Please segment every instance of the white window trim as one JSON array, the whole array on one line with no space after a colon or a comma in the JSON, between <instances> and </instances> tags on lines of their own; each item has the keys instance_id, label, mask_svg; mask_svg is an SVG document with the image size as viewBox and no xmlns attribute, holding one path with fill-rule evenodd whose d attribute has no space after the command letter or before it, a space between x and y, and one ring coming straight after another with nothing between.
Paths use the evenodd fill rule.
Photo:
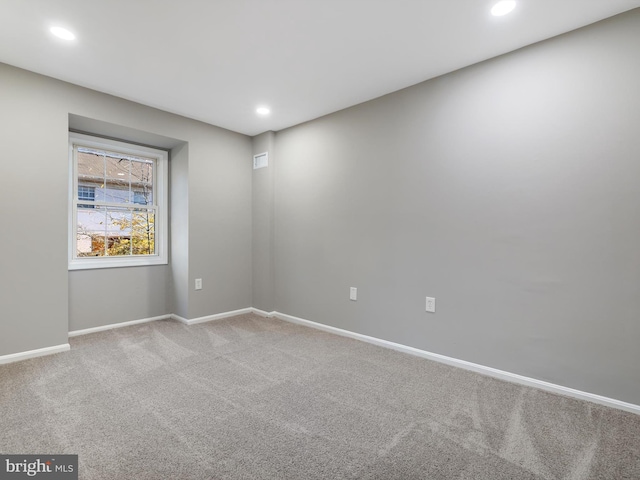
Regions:
<instances>
[{"instance_id":1,"label":"white window trim","mask_svg":"<svg viewBox=\"0 0 640 480\"><path fill-rule=\"evenodd\" d=\"M69 133L70 184L69 197L69 225L68 270L74 270L156 265L168 264L168 152L161 150L83 134ZM155 159L157 163L154 172L154 191L153 196L156 202L157 210L157 215L155 219L155 231L156 247L154 255L145 255L102 257L77 257L77 204L82 202L77 199L78 184L77 171L77 162L74 150L75 145L85 147L108 150Z\"/></svg>"}]
</instances>

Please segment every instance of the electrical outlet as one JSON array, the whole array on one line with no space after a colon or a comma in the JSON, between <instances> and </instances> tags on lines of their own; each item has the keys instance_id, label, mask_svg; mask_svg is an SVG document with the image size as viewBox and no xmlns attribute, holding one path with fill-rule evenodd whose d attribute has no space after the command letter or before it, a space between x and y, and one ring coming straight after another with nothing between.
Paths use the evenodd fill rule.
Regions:
<instances>
[{"instance_id":1,"label":"electrical outlet","mask_svg":"<svg viewBox=\"0 0 640 480\"><path fill-rule=\"evenodd\" d=\"M426 311L431 313L435 313L435 298L431 297L426 297Z\"/></svg>"},{"instance_id":2,"label":"electrical outlet","mask_svg":"<svg viewBox=\"0 0 640 480\"><path fill-rule=\"evenodd\" d=\"M202 280L200 277L199 279L195 279L195 290L202 290Z\"/></svg>"},{"instance_id":3,"label":"electrical outlet","mask_svg":"<svg viewBox=\"0 0 640 480\"><path fill-rule=\"evenodd\" d=\"M355 287L350 287L350 300L355 301L357 300L357 288Z\"/></svg>"}]
</instances>

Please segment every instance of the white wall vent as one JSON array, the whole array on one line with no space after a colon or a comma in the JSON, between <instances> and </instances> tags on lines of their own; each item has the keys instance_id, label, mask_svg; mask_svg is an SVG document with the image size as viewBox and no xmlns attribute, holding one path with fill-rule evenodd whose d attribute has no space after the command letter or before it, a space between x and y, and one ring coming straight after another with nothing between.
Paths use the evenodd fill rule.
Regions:
<instances>
[{"instance_id":1,"label":"white wall vent","mask_svg":"<svg viewBox=\"0 0 640 480\"><path fill-rule=\"evenodd\" d=\"M253 169L257 169L267 167L268 165L268 152L264 152L253 156Z\"/></svg>"}]
</instances>

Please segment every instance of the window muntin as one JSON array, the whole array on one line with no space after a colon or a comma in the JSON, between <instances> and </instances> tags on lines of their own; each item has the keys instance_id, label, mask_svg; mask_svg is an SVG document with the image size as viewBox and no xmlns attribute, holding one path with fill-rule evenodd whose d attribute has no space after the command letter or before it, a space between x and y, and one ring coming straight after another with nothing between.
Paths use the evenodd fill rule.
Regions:
<instances>
[{"instance_id":1,"label":"window muntin","mask_svg":"<svg viewBox=\"0 0 640 480\"><path fill-rule=\"evenodd\" d=\"M71 237L69 265L71 269L110 267L167 263L165 246L167 216L165 199L167 172L167 153L162 151L78 134L70 134L71 164L73 191L70 220Z\"/></svg>"}]
</instances>

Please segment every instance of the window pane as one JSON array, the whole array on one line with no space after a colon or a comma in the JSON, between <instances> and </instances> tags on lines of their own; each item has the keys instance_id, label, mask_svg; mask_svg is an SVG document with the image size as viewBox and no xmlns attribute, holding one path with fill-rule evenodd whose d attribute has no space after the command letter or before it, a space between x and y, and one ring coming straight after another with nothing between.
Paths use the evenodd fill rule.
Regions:
<instances>
[{"instance_id":1,"label":"window pane","mask_svg":"<svg viewBox=\"0 0 640 480\"><path fill-rule=\"evenodd\" d=\"M78 200L91 200L87 197L92 190L93 200L104 201L105 180L104 173L105 168L104 157L95 153L91 153L79 150L77 154L78 170Z\"/></svg>"},{"instance_id":2,"label":"window pane","mask_svg":"<svg viewBox=\"0 0 640 480\"><path fill-rule=\"evenodd\" d=\"M115 158L111 156L105 157L106 173L106 180L105 201L113 203L131 203L130 186L130 169L131 161L124 158Z\"/></svg>"},{"instance_id":3,"label":"window pane","mask_svg":"<svg viewBox=\"0 0 640 480\"><path fill-rule=\"evenodd\" d=\"M83 256L91 256L90 254L92 251L93 246L92 239L89 235L78 233L77 236L77 255L82 257Z\"/></svg>"},{"instance_id":4,"label":"window pane","mask_svg":"<svg viewBox=\"0 0 640 480\"><path fill-rule=\"evenodd\" d=\"M94 209L78 209L77 216L77 243L76 245L78 257L101 256L105 256L105 236L106 214L106 209L98 207Z\"/></svg>"},{"instance_id":5,"label":"window pane","mask_svg":"<svg viewBox=\"0 0 640 480\"><path fill-rule=\"evenodd\" d=\"M131 186L133 194L133 202L140 205L153 205L153 161L141 159L140 161L131 161Z\"/></svg>"},{"instance_id":6,"label":"window pane","mask_svg":"<svg viewBox=\"0 0 640 480\"><path fill-rule=\"evenodd\" d=\"M106 234L108 239L107 256L126 256L131 255L131 235L132 215L131 211L127 209L109 208L107 211L107 223Z\"/></svg>"},{"instance_id":7,"label":"window pane","mask_svg":"<svg viewBox=\"0 0 640 480\"><path fill-rule=\"evenodd\" d=\"M155 254L155 216L153 210L134 210L132 217L132 253L135 255L151 255Z\"/></svg>"}]
</instances>

